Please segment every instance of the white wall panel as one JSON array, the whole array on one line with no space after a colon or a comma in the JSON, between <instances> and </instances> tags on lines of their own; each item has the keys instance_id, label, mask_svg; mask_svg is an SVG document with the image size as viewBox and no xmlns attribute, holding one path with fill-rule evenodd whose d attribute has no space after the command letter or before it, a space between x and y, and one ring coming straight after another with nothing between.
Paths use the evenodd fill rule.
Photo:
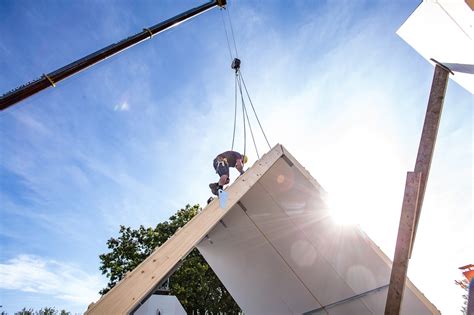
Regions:
<instances>
[{"instance_id":1,"label":"white wall panel","mask_svg":"<svg viewBox=\"0 0 474 315\"><path fill-rule=\"evenodd\" d=\"M354 295L354 291L345 283L343 278L339 275L333 267L311 242L311 241L284 211L277 205L273 199L260 184L256 184L249 193L244 196L241 201L248 210L247 214L257 225L262 233L272 244L276 250L289 266L292 272L303 281L306 287L317 300L320 304L325 305Z\"/></svg>"},{"instance_id":2,"label":"white wall panel","mask_svg":"<svg viewBox=\"0 0 474 315\"><path fill-rule=\"evenodd\" d=\"M242 309L248 314L276 314L300 314L305 310L321 307L288 267L271 245L258 230L254 224L238 206L232 209L223 219L224 224L219 224L197 247L203 255Z\"/></svg>"}]
</instances>

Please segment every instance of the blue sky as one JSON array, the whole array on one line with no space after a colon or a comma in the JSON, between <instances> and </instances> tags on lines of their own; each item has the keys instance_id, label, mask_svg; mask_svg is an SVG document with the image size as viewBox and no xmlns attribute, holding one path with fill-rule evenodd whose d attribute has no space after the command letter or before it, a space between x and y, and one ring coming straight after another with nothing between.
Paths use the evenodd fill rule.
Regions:
<instances>
[{"instance_id":1,"label":"blue sky","mask_svg":"<svg viewBox=\"0 0 474 315\"><path fill-rule=\"evenodd\" d=\"M106 252L106 239L117 235L119 225L153 226L187 204L204 203L209 196L208 183L216 179L211 163L216 154L231 147L234 103L234 79L220 11L216 8L105 61L0 113L0 303L10 314L24 307L53 306L83 313L89 303L96 300L107 279L99 273L99 254ZM228 1L245 81L271 144L283 143L325 188L338 208L345 209L389 257L393 256L406 172L413 169L434 68L394 33L417 6L419 1L357 1ZM203 3L199 1L8 1L0 1L0 93L9 90L170 17ZM409 275L417 287L445 314L457 314L462 303L462 291L452 282L462 277L457 267L474 262L471 240L474 226L472 211L472 96L453 81L449 82L441 124ZM238 129L237 149L243 150L242 129ZM261 136L257 141L261 153L267 148ZM251 164L257 155L248 147Z\"/></svg>"}]
</instances>

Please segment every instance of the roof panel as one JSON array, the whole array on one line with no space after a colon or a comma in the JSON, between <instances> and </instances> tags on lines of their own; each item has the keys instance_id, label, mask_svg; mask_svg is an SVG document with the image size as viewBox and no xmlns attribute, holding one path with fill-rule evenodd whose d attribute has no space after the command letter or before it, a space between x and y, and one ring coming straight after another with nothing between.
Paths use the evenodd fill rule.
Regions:
<instances>
[{"instance_id":1,"label":"roof panel","mask_svg":"<svg viewBox=\"0 0 474 315\"><path fill-rule=\"evenodd\" d=\"M429 61L432 58L448 66L451 70L455 71L455 75L450 77L455 81L471 93L474 93L474 11L470 9L467 3L462 0L445 0L441 1L423 1L418 7L399 29L396 33L402 38L420 54L424 58Z\"/></svg>"},{"instance_id":2,"label":"roof panel","mask_svg":"<svg viewBox=\"0 0 474 315\"><path fill-rule=\"evenodd\" d=\"M326 314L383 314L390 275L390 266L386 257L357 226L337 225L323 201L324 192L321 187L301 165L283 148L284 153L257 182L242 197L239 201L243 207L235 207L224 217L225 227L218 226L209 234L214 245L204 240L197 246L211 266L246 314L287 314L289 309L293 314L317 314L321 306L326 306ZM401 314L439 314L438 310L408 281ZM310 294L319 306L313 307L299 300L305 290L306 297ZM293 289L283 291L275 286L289 286ZM254 237L256 233L261 235L257 239L248 238L249 233ZM240 241L229 240L230 234ZM247 228L253 225L255 229L251 233ZM281 307L276 309L272 307L276 303Z\"/></svg>"},{"instance_id":3,"label":"roof panel","mask_svg":"<svg viewBox=\"0 0 474 315\"><path fill-rule=\"evenodd\" d=\"M288 266L290 271L294 273L304 284L306 288L315 298L320 304L324 305L353 295L354 293L335 270L318 251L298 225L286 214L284 210L277 205L269 194L257 183L242 199L242 202L248 210L247 214L254 223L265 238L269 241L276 252L284 261ZM328 284L332 282L339 282L338 285L320 285L323 283Z\"/></svg>"},{"instance_id":4,"label":"roof panel","mask_svg":"<svg viewBox=\"0 0 474 315\"><path fill-rule=\"evenodd\" d=\"M223 219L224 224L217 225L209 234L209 238L200 242L197 247L203 255L242 309L248 314L292 314L301 313L305 310L320 307L320 306L305 288L302 283L288 267L264 236L241 208L235 207Z\"/></svg>"}]
</instances>

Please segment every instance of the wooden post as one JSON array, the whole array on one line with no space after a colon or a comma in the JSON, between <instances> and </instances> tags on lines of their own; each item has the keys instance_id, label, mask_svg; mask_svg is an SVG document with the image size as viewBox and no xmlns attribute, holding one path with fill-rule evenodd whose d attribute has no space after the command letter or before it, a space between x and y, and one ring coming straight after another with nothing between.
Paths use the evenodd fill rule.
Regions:
<instances>
[{"instance_id":1,"label":"wooden post","mask_svg":"<svg viewBox=\"0 0 474 315\"><path fill-rule=\"evenodd\" d=\"M436 64L431 90L422 133L419 146L415 167L415 172L421 172L421 179L418 205L416 210L415 223L412 243L414 241L419 220L428 178L433 154L437 136L444 101L450 70L441 64ZM411 254L412 250L410 250L410 258ZM413 249L413 243L411 247Z\"/></svg>"},{"instance_id":2,"label":"wooden post","mask_svg":"<svg viewBox=\"0 0 474 315\"><path fill-rule=\"evenodd\" d=\"M416 209L419 201L419 193L420 189L421 173L415 172L408 172L407 174L405 190L401 214L394 258L391 274L389 288L385 310L385 315L398 315L400 312L401 302L404 291L409 259L409 255L413 233Z\"/></svg>"},{"instance_id":3,"label":"wooden post","mask_svg":"<svg viewBox=\"0 0 474 315\"><path fill-rule=\"evenodd\" d=\"M399 315L403 296L409 260L411 256L425 191L435 144L446 91L450 70L441 64L432 59L436 63L434 75L423 128L418 151L415 167L415 172L408 172L396 246L392 268L385 310L385 315Z\"/></svg>"}]
</instances>

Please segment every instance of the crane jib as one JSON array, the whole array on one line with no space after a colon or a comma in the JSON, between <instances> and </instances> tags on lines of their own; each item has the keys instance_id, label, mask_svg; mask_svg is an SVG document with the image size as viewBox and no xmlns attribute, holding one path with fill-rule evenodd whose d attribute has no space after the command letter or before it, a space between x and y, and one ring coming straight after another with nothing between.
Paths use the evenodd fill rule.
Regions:
<instances>
[{"instance_id":1,"label":"crane jib","mask_svg":"<svg viewBox=\"0 0 474 315\"><path fill-rule=\"evenodd\" d=\"M125 50L147 39L151 39L154 35L171 28L189 19L217 6L222 7L226 5L226 0L214 0L189 10L162 22L148 28L144 28L142 32L138 33L86 56L48 74L44 74L39 78L20 86L4 94L0 98L0 110L3 110L43 90L56 85L60 81L90 67L91 66Z\"/></svg>"}]
</instances>

